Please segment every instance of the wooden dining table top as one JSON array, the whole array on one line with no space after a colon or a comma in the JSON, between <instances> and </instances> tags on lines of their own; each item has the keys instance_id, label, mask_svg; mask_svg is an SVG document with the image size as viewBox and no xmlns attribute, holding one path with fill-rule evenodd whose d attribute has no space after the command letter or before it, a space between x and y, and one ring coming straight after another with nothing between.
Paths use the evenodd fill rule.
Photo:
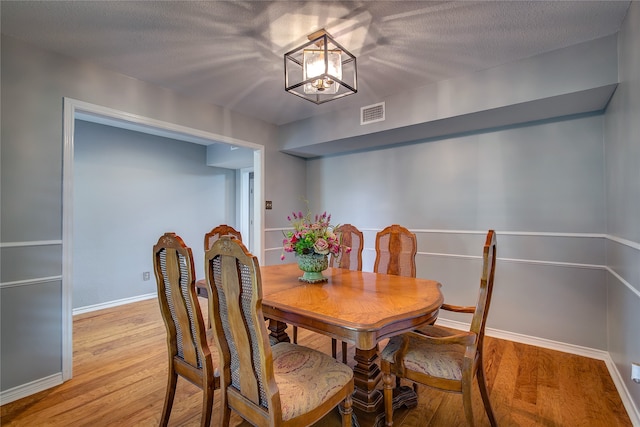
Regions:
<instances>
[{"instance_id":1,"label":"wooden dining table top","mask_svg":"<svg viewBox=\"0 0 640 427\"><path fill-rule=\"evenodd\" d=\"M352 344L361 349L372 349L383 339L434 321L443 300L439 282L432 280L350 270L330 267L323 272L328 282L309 284L298 280L302 273L296 264L279 264L260 267L263 297L262 306L264 314L267 318L315 331Z\"/></svg>"}]
</instances>

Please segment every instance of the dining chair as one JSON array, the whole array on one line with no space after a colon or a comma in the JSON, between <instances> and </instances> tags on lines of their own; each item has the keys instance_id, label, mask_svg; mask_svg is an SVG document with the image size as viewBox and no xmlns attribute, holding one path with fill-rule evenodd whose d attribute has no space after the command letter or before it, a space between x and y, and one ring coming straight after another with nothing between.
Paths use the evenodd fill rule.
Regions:
<instances>
[{"instance_id":1,"label":"dining chair","mask_svg":"<svg viewBox=\"0 0 640 427\"><path fill-rule=\"evenodd\" d=\"M329 261L329 267L338 267L353 270L362 271L362 265L363 239L363 233L354 226L350 224L342 224L333 231L340 236L340 240L343 245L349 247L350 251L347 253L342 249L338 255L331 254ZM335 359L337 352L337 340L332 338L332 355ZM298 326L293 326L293 342L297 344ZM346 350L347 344L342 342L343 356L342 361L346 364Z\"/></svg>"},{"instance_id":2,"label":"dining chair","mask_svg":"<svg viewBox=\"0 0 640 427\"><path fill-rule=\"evenodd\" d=\"M417 239L415 235L406 228L397 224L393 224L385 228L376 234L376 255L373 272L408 277L416 277L416 266L415 257L417 253ZM396 381L396 386L400 388L400 380L398 377ZM417 387L414 383L414 389L417 393Z\"/></svg>"},{"instance_id":3,"label":"dining chair","mask_svg":"<svg viewBox=\"0 0 640 427\"><path fill-rule=\"evenodd\" d=\"M363 233L357 228L350 224L342 224L335 229L334 232L339 235L341 244L350 248L349 252L343 250L337 255L332 254L329 260L329 266L342 268L357 271L362 271Z\"/></svg>"},{"instance_id":4,"label":"dining chair","mask_svg":"<svg viewBox=\"0 0 640 427\"><path fill-rule=\"evenodd\" d=\"M222 236L227 235L231 235L235 236L238 240L242 241L242 237L240 232L230 226L225 224L222 224L215 227L204 236L204 250L205 252L212 247L215 242ZM207 298L207 292L206 279L197 280L195 285L198 296L205 298Z\"/></svg>"},{"instance_id":5,"label":"dining chair","mask_svg":"<svg viewBox=\"0 0 640 427\"><path fill-rule=\"evenodd\" d=\"M490 404L483 364L483 346L486 322L490 306L495 274L496 252L496 233L489 229L483 249L482 271L479 294L476 306L458 306L443 304L442 309L460 313L473 314L469 332L459 331L434 325L422 327L419 331L413 331L391 338L381 354L381 368L383 375L386 426L393 426L393 392L392 375L444 391L462 394L464 412L469 425L474 426L472 402L471 395L474 377L476 377L485 411L492 427L497 423Z\"/></svg>"},{"instance_id":6,"label":"dining chair","mask_svg":"<svg viewBox=\"0 0 640 427\"><path fill-rule=\"evenodd\" d=\"M183 377L203 390L201 426L209 427L211 421L214 397L214 390L220 386L219 378L214 371L212 357L207 341L203 317L194 286L194 263L191 249L187 247L182 239L174 233L164 233L153 248L153 258L159 304L166 329L169 363L167 388L160 425L167 427L175 395L178 376Z\"/></svg>"},{"instance_id":7,"label":"dining chair","mask_svg":"<svg viewBox=\"0 0 640 427\"><path fill-rule=\"evenodd\" d=\"M411 232L406 228L399 225L395 224L385 228L376 234L376 256L373 268L374 272L409 277L416 277L416 267L415 258L417 251L417 240L415 234Z\"/></svg>"},{"instance_id":8,"label":"dining chair","mask_svg":"<svg viewBox=\"0 0 640 427\"><path fill-rule=\"evenodd\" d=\"M340 235L342 245L350 248L350 252L342 251L336 256L334 255L330 256L329 265L332 267L337 267L357 271L362 271L362 261L363 243L364 239L363 234L358 228L350 224L342 224L333 231ZM343 363L347 363L347 343L342 341L342 359ZM332 356L335 358L337 354L337 340L332 337ZM293 332L294 338L294 342L297 342L297 327L294 326Z\"/></svg>"},{"instance_id":9,"label":"dining chair","mask_svg":"<svg viewBox=\"0 0 640 427\"><path fill-rule=\"evenodd\" d=\"M213 323L214 335L220 358L221 382L221 425L229 426L231 409L254 426L308 426L318 421L338 405L342 414L342 425L350 427L352 414L353 374L351 368L323 353L306 347L286 342L278 342L271 347L262 309L262 286L259 263L256 257L249 253L242 243L230 236L222 236L205 255L205 265L209 295L209 313Z\"/></svg>"}]
</instances>

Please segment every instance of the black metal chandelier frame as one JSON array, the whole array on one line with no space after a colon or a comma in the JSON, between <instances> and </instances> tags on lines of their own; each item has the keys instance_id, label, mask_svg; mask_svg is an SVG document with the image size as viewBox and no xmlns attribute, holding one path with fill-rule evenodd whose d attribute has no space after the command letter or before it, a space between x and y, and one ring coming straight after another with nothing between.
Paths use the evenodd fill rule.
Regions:
<instances>
[{"instance_id":1,"label":"black metal chandelier frame","mask_svg":"<svg viewBox=\"0 0 640 427\"><path fill-rule=\"evenodd\" d=\"M357 66L356 57L339 44L323 29L309 36L308 42L284 54L285 91L317 104L321 104L350 95L357 93ZM303 75L304 61L303 62L304 50L315 44L314 49L323 51L324 65L324 73L304 79ZM327 78L340 85L336 94L312 93L305 93L304 86L318 80ZM329 53L340 50L343 78L330 74L328 62Z\"/></svg>"}]
</instances>

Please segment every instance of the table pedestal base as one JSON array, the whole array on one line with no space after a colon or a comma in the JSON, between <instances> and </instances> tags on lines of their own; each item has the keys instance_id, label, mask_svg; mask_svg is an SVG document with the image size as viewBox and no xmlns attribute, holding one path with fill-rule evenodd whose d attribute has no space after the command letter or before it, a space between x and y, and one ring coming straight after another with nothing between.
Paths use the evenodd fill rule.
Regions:
<instances>
[{"instance_id":1,"label":"table pedestal base","mask_svg":"<svg viewBox=\"0 0 640 427\"><path fill-rule=\"evenodd\" d=\"M375 387L380 383L382 375L379 366L377 362L379 358L378 353L378 345L372 349L364 350L356 348L354 359L357 364L353 367L355 391L353 397L353 406L361 411L368 412L376 412L384 408L383 393Z\"/></svg>"},{"instance_id":2,"label":"table pedestal base","mask_svg":"<svg viewBox=\"0 0 640 427\"><path fill-rule=\"evenodd\" d=\"M382 374L378 363L378 345L376 347L366 350L356 348L354 359L356 363L353 368L354 376L353 413L353 427L365 427L376 426L381 427L385 425L384 398L382 390L376 387L381 383ZM395 411L403 407L409 409L417 406L417 395L411 387L403 386L394 389L393 407ZM275 342L290 342L289 337L285 331L288 325L279 321L269 320L270 339Z\"/></svg>"},{"instance_id":3,"label":"table pedestal base","mask_svg":"<svg viewBox=\"0 0 640 427\"><path fill-rule=\"evenodd\" d=\"M394 425L398 424L406 415L408 410L417 407L418 402L416 393L411 386L403 386L398 389L394 389L393 405L394 417ZM367 412L354 407L353 427L385 427L385 417L384 406L375 412Z\"/></svg>"}]
</instances>

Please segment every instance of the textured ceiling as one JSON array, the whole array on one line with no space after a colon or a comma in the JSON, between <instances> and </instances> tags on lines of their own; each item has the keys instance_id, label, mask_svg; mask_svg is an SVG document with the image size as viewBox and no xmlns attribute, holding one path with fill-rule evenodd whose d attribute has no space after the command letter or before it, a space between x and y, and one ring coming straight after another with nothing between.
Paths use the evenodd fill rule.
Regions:
<instances>
[{"instance_id":1,"label":"textured ceiling","mask_svg":"<svg viewBox=\"0 0 640 427\"><path fill-rule=\"evenodd\" d=\"M450 2L420 1L325 1L321 2L255 1L43 1L2 1L0 5L2 33L55 52L95 63L112 70L171 89L183 94L276 124L282 124L338 109L356 109L379 101L386 96L429 84L618 32L629 5L629 1L472 1ZM284 91L283 54L306 41L306 36L319 28L326 28L338 42L358 57L358 94L317 106Z\"/></svg>"}]
</instances>

